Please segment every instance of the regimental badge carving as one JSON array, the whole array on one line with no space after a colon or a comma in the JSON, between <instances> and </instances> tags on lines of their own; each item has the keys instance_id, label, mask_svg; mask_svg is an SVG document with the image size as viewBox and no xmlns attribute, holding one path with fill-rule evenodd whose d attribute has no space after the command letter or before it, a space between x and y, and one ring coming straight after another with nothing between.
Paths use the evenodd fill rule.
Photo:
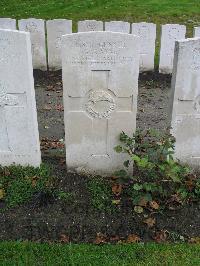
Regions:
<instances>
[{"instance_id":1,"label":"regimental badge carving","mask_svg":"<svg viewBox=\"0 0 200 266\"><path fill-rule=\"evenodd\" d=\"M91 116L94 118L100 118L98 119L106 118L106 119L110 118L111 113L115 110L116 106L114 98L111 96L109 92L101 90L96 90L98 91L92 91L89 93L88 100L86 104L86 112Z\"/></svg>"},{"instance_id":2,"label":"regimental badge carving","mask_svg":"<svg viewBox=\"0 0 200 266\"><path fill-rule=\"evenodd\" d=\"M28 22L26 26L26 31L32 32L36 32L37 30L37 24L34 22Z\"/></svg>"},{"instance_id":3,"label":"regimental badge carving","mask_svg":"<svg viewBox=\"0 0 200 266\"><path fill-rule=\"evenodd\" d=\"M18 104L19 103L18 101L18 97L16 96L7 94L5 90L5 88L0 82L0 107L3 107L7 105L9 106L13 106Z\"/></svg>"},{"instance_id":4,"label":"regimental badge carving","mask_svg":"<svg viewBox=\"0 0 200 266\"><path fill-rule=\"evenodd\" d=\"M194 108L199 114L200 112L200 95L196 97L194 101Z\"/></svg>"},{"instance_id":5,"label":"regimental badge carving","mask_svg":"<svg viewBox=\"0 0 200 266\"><path fill-rule=\"evenodd\" d=\"M57 37L55 41L55 46L58 50L61 46L61 37Z\"/></svg>"}]
</instances>

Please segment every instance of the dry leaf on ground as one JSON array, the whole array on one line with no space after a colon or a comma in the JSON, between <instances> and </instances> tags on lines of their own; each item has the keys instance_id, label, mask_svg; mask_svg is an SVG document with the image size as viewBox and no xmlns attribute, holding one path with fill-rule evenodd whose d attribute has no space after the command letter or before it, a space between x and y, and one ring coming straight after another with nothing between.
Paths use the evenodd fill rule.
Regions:
<instances>
[{"instance_id":1,"label":"dry leaf on ground","mask_svg":"<svg viewBox=\"0 0 200 266\"><path fill-rule=\"evenodd\" d=\"M166 241L168 235L166 230L162 230L157 232L156 233L156 234L154 238L155 241L159 243L163 242L167 242Z\"/></svg>"},{"instance_id":2,"label":"dry leaf on ground","mask_svg":"<svg viewBox=\"0 0 200 266\"><path fill-rule=\"evenodd\" d=\"M138 236L133 234L131 235L129 235L126 241L128 243L137 243L142 239Z\"/></svg>"},{"instance_id":3,"label":"dry leaf on ground","mask_svg":"<svg viewBox=\"0 0 200 266\"><path fill-rule=\"evenodd\" d=\"M154 218L150 218L152 217L149 218L145 220L144 219L144 223L148 225L148 227L153 227L155 225L156 221L156 219Z\"/></svg>"},{"instance_id":4,"label":"dry leaf on ground","mask_svg":"<svg viewBox=\"0 0 200 266\"><path fill-rule=\"evenodd\" d=\"M65 243L69 243L69 237L67 235L63 234L61 234L60 237L60 242Z\"/></svg>"},{"instance_id":5,"label":"dry leaf on ground","mask_svg":"<svg viewBox=\"0 0 200 266\"><path fill-rule=\"evenodd\" d=\"M122 185L120 184L114 184L112 187L112 191L114 195L119 196L121 194L122 190Z\"/></svg>"},{"instance_id":6,"label":"dry leaf on ground","mask_svg":"<svg viewBox=\"0 0 200 266\"><path fill-rule=\"evenodd\" d=\"M52 109L53 108L49 105L44 105L43 109L41 110L45 110L48 111Z\"/></svg>"},{"instance_id":7,"label":"dry leaf on ground","mask_svg":"<svg viewBox=\"0 0 200 266\"><path fill-rule=\"evenodd\" d=\"M96 239L95 239L94 243L97 244L102 244L107 242L107 236L101 233L97 233Z\"/></svg>"},{"instance_id":8,"label":"dry leaf on ground","mask_svg":"<svg viewBox=\"0 0 200 266\"><path fill-rule=\"evenodd\" d=\"M200 237L194 237L188 240L190 241L187 242L194 244L200 244Z\"/></svg>"},{"instance_id":9,"label":"dry leaf on ground","mask_svg":"<svg viewBox=\"0 0 200 266\"><path fill-rule=\"evenodd\" d=\"M141 198L138 204L138 205L142 207L146 207L148 202L144 196L143 198Z\"/></svg>"},{"instance_id":10,"label":"dry leaf on ground","mask_svg":"<svg viewBox=\"0 0 200 266\"><path fill-rule=\"evenodd\" d=\"M155 201L151 201L149 204L152 209L158 210L159 208L159 204Z\"/></svg>"},{"instance_id":11,"label":"dry leaf on ground","mask_svg":"<svg viewBox=\"0 0 200 266\"><path fill-rule=\"evenodd\" d=\"M0 200L4 198L5 194L5 193L4 189L0 189Z\"/></svg>"}]
</instances>

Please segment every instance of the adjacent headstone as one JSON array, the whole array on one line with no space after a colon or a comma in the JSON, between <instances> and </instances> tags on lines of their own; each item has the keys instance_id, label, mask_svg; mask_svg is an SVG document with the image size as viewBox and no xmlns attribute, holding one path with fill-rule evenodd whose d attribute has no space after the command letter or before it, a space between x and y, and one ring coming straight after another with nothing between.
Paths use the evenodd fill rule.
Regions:
<instances>
[{"instance_id":1,"label":"adjacent headstone","mask_svg":"<svg viewBox=\"0 0 200 266\"><path fill-rule=\"evenodd\" d=\"M16 21L15 19L7 18L0 18L0 29L7 29L16 30Z\"/></svg>"},{"instance_id":2,"label":"adjacent headstone","mask_svg":"<svg viewBox=\"0 0 200 266\"><path fill-rule=\"evenodd\" d=\"M119 144L119 136L120 132L124 131L129 134L133 133L136 127L137 98L138 90L139 54L139 37L129 34L106 32L90 32L86 33L79 33L63 36L62 46L64 109L65 115L66 161L68 168L80 172L84 172L94 174L108 175L113 173L113 171L121 169L123 160L128 157L124 155L118 154L114 151L114 146Z\"/></svg>"},{"instance_id":3,"label":"adjacent headstone","mask_svg":"<svg viewBox=\"0 0 200 266\"><path fill-rule=\"evenodd\" d=\"M200 37L200 27L194 27L194 37Z\"/></svg>"},{"instance_id":4,"label":"adjacent headstone","mask_svg":"<svg viewBox=\"0 0 200 266\"><path fill-rule=\"evenodd\" d=\"M133 23L132 26L132 34L136 35L140 37L140 71L150 71L154 70L154 61L155 51L156 31L156 25L152 23L147 23L143 22L141 23Z\"/></svg>"},{"instance_id":5,"label":"adjacent headstone","mask_svg":"<svg viewBox=\"0 0 200 266\"><path fill-rule=\"evenodd\" d=\"M83 21L79 21L78 24L78 32L82 32L95 31L103 31L103 23L102 21L90 20L87 20Z\"/></svg>"},{"instance_id":6,"label":"adjacent headstone","mask_svg":"<svg viewBox=\"0 0 200 266\"><path fill-rule=\"evenodd\" d=\"M108 22L105 22L105 31L119 32L126 33L130 33L130 23L122 21L112 21Z\"/></svg>"},{"instance_id":7,"label":"adjacent headstone","mask_svg":"<svg viewBox=\"0 0 200 266\"><path fill-rule=\"evenodd\" d=\"M19 30L23 31L30 32L31 36L32 49L33 67L34 69L47 70L46 50L45 37L45 27L44 20L40 19L35 19L31 18L29 19L23 19L18 21Z\"/></svg>"},{"instance_id":8,"label":"adjacent headstone","mask_svg":"<svg viewBox=\"0 0 200 266\"><path fill-rule=\"evenodd\" d=\"M174 53L175 41L185 39L186 29L187 28L183 25L175 24L165 24L167 25L162 25L161 44L160 54L159 71L161 73L167 74L171 74L172 73L173 65Z\"/></svg>"},{"instance_id":9,"label":"adjacent headstone","mask_svg":"<svg viewBox=\"0 0 200 266\"><path fill-rule=\"evenodd\" d=\"M31 52L30 33L8 30L0 30L0 165L9 165L15 163L15 164L26 165L39 166L41 162L41 156L40 151L37 118L35 98L33 75Z\"/></svg>"},{"instance_id":10,"label":"adjacent headstone","mask_svg":"<svg viewBox=\"0 0 200 266\"><path fill-rule=\"evenodd\" d=\"M182 162L187 163L190 165L198 167L200 166L200 38L194 38L192 39L187 39L183 41L176 42L174 66L172 82L172 100L173 104L172 113L172 133L176 139L176 146L175 144L176 151L175 156Z\"/></svg>"},{"instance_id":11,"label":"adjacent headstone","mask_svg":"<svg viewBox=\"0 0 200 266\"><path fill-rule=\"evenodd\" d=\"M50 70L58 70L62 68L61 51L61 41L62 35L68 34L72 33L72 21L70 20L60 19L57 19L53 20L49 20L46 25L47 27L47 34L48 54L48 65Z\"/></svg>"}]
</instances>

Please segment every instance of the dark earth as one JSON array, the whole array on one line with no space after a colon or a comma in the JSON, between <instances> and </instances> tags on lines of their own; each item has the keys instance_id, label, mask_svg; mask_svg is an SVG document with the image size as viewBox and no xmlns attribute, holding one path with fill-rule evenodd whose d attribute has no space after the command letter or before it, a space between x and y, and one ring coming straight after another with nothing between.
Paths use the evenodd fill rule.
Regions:
<instances>
[{"instance_id":1,"label":"dark earth","mask_svg":"<svg viewBox=\"0 0 200 266\"><path fill-rule=\"evenodd\" d=\"M58 185L62 190L73 194L73 201L61 201L53 197L46 195L42 195L38 198L34 198L29 202L24 205L0 213L0 240L18 240L80 242L94 242L97 236L103 239L107 239L111 242L124 241L129 235L135 235L145 242L154 240L163 234L167 236L169 241L178 241L200 236L200 206L196 203L184 206L181 205L172 210L156 211L152 214L147 210L143 213L139 214L135 213L132 206L127 203L121 204L115 212L107 212L95 210L91 205L89 192L86 186L87 177L67 172L65 165L63 109L62 98L62 85L61 72L44 72L34 71L38 116L39 128L43 161L53 166L53 175L57 176L59 181ZM155 128L160 130L164 130L169 126L168 117L169 99L171 76L163 75L156 73L144 73L140 75L139 86L137 123L137 128ZM151 214L156 220L154 227L148 227L144 222L144 218Z\"/></svg>"}]
</instances>

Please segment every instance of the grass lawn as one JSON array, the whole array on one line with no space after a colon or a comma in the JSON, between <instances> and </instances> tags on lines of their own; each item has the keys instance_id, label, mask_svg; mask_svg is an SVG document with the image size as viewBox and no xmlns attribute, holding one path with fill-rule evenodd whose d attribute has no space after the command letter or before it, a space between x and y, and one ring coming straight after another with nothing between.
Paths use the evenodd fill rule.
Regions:
<instances>
[{"instance_id":1,"label":"grass lawn","mask_svg":"<svg viewBox=\"0 0 200 266\"><path fill-rule=\"evenodd\" d=\"M200 245L168 245L150 244L146 245L142 244L110 245L109 244L100 246L88 244L42 244L23 242L4 242L0 244L0 264L5 265L71 265L145 265L200 265Z\"/></svg>"},{"instance_id":2,"label":"grass lawn","mask_svg":"<svg viewBox=\"0 0 200 266\"><path fill-rule=\"evenodd\" d=\"M119 20L123 20L132 22L137 21L150 21L158 24L165 23L183 23L189 26L198 25L200 22L200 0L120 0L49 0L43 1L45 0L1 0L0 7L0 17L11 17L16 18L35 17L47 19L58 18L67 18L76 21L83 19Z\"/></svg>"}]
</instances>

